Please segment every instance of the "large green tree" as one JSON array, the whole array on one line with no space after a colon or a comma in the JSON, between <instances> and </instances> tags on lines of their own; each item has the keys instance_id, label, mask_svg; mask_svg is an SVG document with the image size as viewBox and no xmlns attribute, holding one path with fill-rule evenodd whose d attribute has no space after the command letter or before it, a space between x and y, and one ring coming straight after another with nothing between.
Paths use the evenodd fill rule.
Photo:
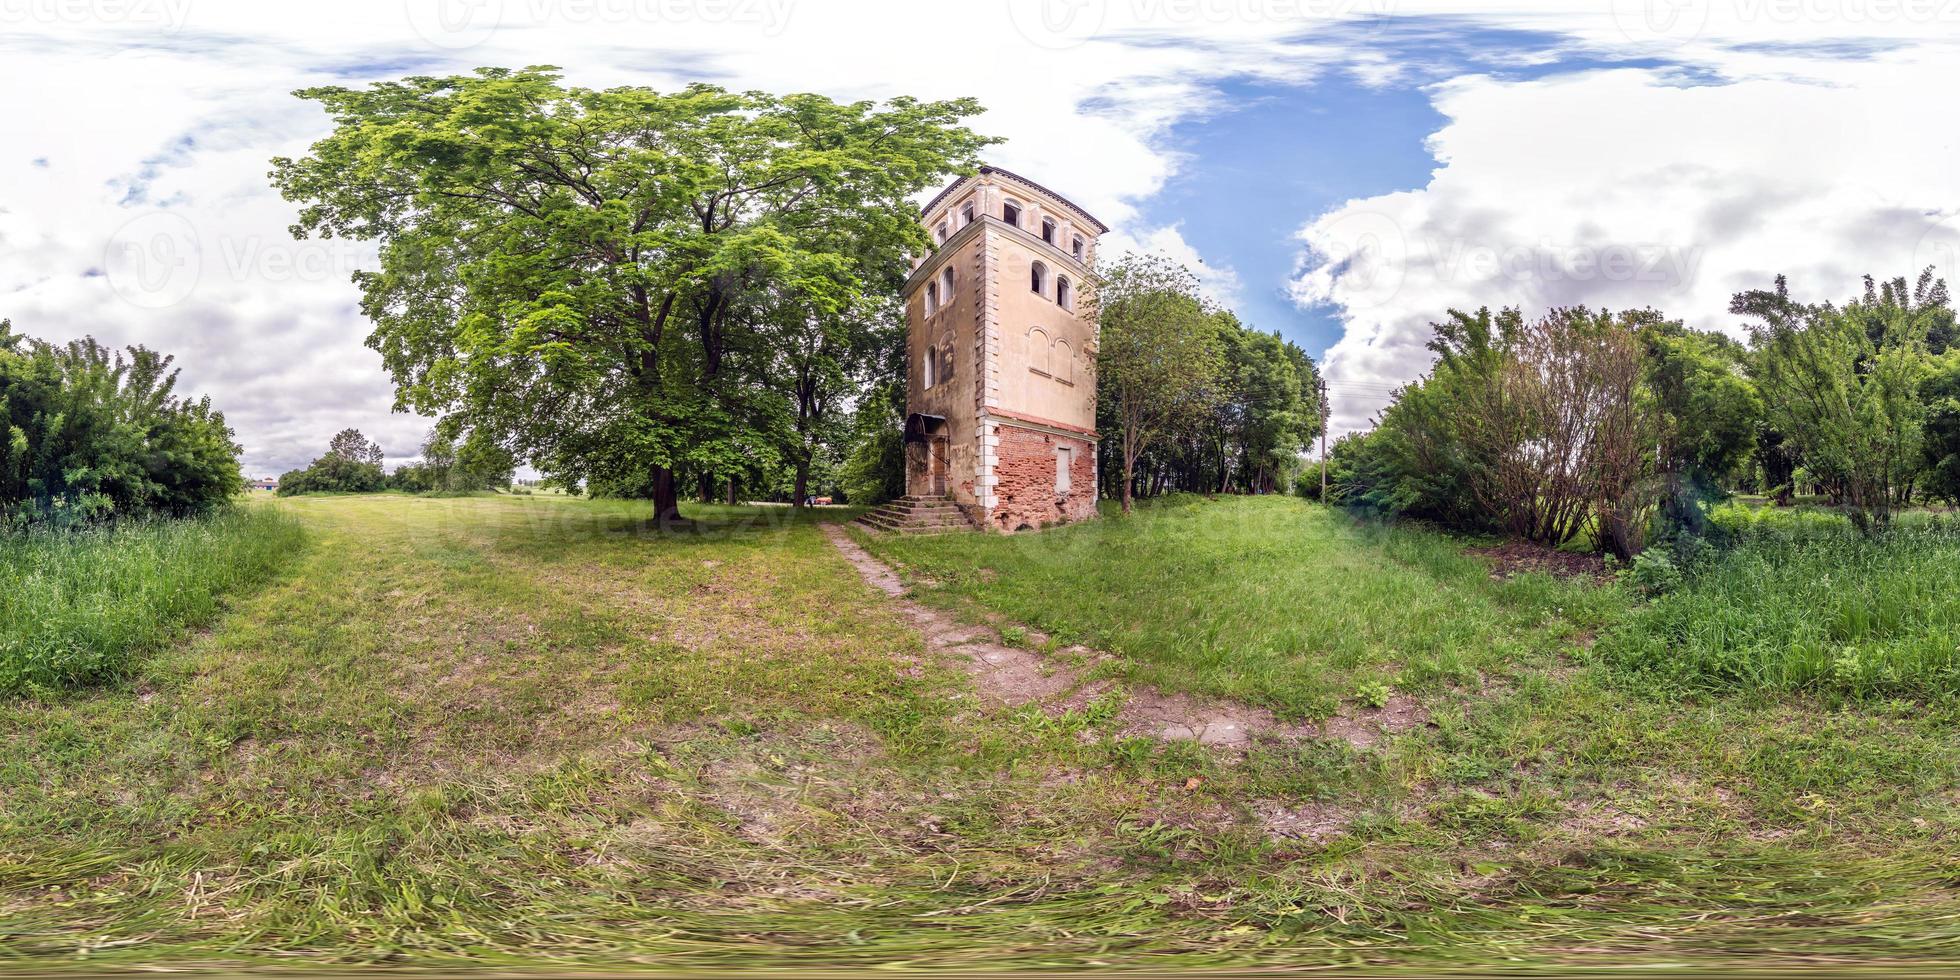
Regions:
<instances>
[{"instance_id":1,"label":"large green tree","mask_svg":"<svg viewBox=\"0 0 1960 980\"><path fill-rule=\"evenodd\" d=\"M985 141L960 124L980 109L972 100L838 103L821 96L730 92L702 84L667 94L640 87L594 90L563 85L551 69L534 68L301 91L331 114L335 129L302 158L274 160L273 180L287 198L303 204L295 235L349 236L381 243L381 268L356 275L377 348L395 381L398 408L451 417L458 428L494 439L564 482L647 486L660 521L678 517L675 471L719 472L750 454L754 440L794 433L780 377L784 358L771 329L798 329L768 314L793 301L807 326L845 317L888 283L890 270L927 246L911 195L973 164Z\"/></svg>"},{"instance_id":2,"label":"large green tree","mask_svg":"<svg viewBox=\"0 0 1960 980\"><path fill-rule=\"evenodd\" d=\"M1203 420L1218 402L1223 364L1218 332L1192 273L1161 256L1129 255L1098 277L1094 298L1101 314L1096 363L1099 398L1105 400L1117 431L1116 451L1122 475L1121 500L1124 513L1131 511L1137 461L1154 443Z\"/></svg>"}]
</instances>

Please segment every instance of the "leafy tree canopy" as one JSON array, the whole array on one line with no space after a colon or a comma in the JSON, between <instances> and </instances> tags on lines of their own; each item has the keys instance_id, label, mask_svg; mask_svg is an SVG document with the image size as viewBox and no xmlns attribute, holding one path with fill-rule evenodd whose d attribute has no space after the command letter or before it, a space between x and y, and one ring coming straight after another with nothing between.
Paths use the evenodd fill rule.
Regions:
<instances>
[{"instance_id":1,"label":"leafy tree canopy","mask_svg":"<svg viewBox=\"0 0 1960 980\"><path fill-rule=\"evenodd\" d=\"M972 100L838 103L821 96L731 92L702 84L667 94L636 86L597 90L564 86L548 67L301 91L329 111L336 127L303 158L274 160L273 180L286 197L303 205L294 233L379 240L382 267L356 276L374 331L369 340L395 379L398 408L448 416L567 482L649 482L660 518L675 516L674 469L733 465L751 456L758 438L782 446L797 429L780 334L855 318L927 244L911 197L949 174L972 168L985 141L960 123L981 110Z\"/></svg>"}]
</instances>

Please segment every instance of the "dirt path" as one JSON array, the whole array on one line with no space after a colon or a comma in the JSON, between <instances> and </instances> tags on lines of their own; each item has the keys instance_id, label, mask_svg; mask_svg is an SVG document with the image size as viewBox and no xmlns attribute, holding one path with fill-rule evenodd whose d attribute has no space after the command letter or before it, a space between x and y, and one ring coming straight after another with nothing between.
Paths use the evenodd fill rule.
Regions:
<instances>
[{"instance_id":1,"label":"dirt path","mask_svg":"<svg viewBox=\"0 0 1960 980\"><path fill-rule=\"evenodd\" d=\"M1120 734L1197 742L1218 747L1242 749L1261 738L1292 740L1315 738L1340 739L1362 750L1372 747L1385 736L1424 725L1429 716L1411 697L1397 697L1381 710L1352 710L1315 724L1285 723L1263 708L1087 678L1085 671L1059 659L1004 644L994 629L960 622L953 616L910 599L896 572L858 545L839 525L825 524L821 531L869 584L892 598L894 607L920 632L933 653L953 656L974 678L982 697L998 707L1036 704L1052 715L1082 709L1115 692L1124 698L1115 720ZM1104 655L1077 646L1069 650L1093 660Z\"/></svg>"}]
</instances>

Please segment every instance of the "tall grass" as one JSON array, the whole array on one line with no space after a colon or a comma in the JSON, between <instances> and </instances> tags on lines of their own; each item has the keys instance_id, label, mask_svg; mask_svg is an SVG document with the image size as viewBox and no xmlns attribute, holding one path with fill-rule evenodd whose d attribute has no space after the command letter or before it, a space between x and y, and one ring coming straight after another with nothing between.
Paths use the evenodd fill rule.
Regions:
<instances>
[{"instance_id":1,"label":"tall grass","mask_svg":"<svg viewBox=\"0 0 1960 980\"><path fill-rule=\"evenodd\" d=\"M214 616L224 595L265 579L296 552L305 535L299 522L270 507L244 505L196 519L155 519L80 530L40 530L0 535L0 693L71 686L102 680L126 672L136 654Z\"/></svg>"},{"instance_id":2,"label":"tall grass","mask_svg":"<svg viewBox=\"0 0 1960 980\"><path fill-rule=\"evenodd\" d=\"M1858 534L1842 516L1821 512L1736 511L1719 512L1717 522L1736 543L1728 552L1694 564L1683 585L1637 612L1601 640L1600 651L1620 668L1687 689L1802 691L1854 697L1939 697L1960 693L1960 523L1921 514L1907 515L1872 536Z\"/></svg>"}]
</instances>

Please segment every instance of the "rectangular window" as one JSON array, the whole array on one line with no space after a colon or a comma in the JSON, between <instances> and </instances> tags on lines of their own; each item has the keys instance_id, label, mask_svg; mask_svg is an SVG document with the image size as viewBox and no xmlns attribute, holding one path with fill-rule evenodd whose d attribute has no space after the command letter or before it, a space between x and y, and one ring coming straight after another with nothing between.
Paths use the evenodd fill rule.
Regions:
<instances>
[{"instance_id":1,"label":"rectangular window","mask_svg":"<svg viewBox=\"0 0 1960 980\"><path fill-rule=\"evenodd\" d=\"M1071 469L1073 449L1065 447L1058 447L1056 451L1056 491L1058 495L1067 496L1071 491Z\"/></svg>"},{"instance_id":2,"label":"rectangular window","mask_svg":"<svg viewBox=\"0 0 1960 980\"><path fill-rule=\"evenodd\" d=\"M1085 245L1084 240L1080 237L1074 237L1072 241L1072 249L1073 257L1079 262L1084 260Z\"/></svg>"},{"instance_id":3,"label":"rectangular window","mask_svg":"<svg viewBox=\"0 0 1960 980\"><path fill-rule=\"evenodd\" d=\"M970 224L975 220L975 211L973 203L969 201L963 205L961 213L962 217L963 225Z\"/></svg>"},{"instance_id":4,"label":"rectangular window","mask_svg":"<svg viewBox=\"0 0 1960 980\"><path fill-rule=\"evenodd\" d=\"M1011 202L1003 204L1003 220L1008 224L1019 227L1021 211L1018 205Z\"/></svg>"},{"instance_id":5,"label":"rectangular window","mask_svg":"<svg viewBox=\"0 0 1960 980\"><path fill-rule=\"evenodd\" d=\"M1041 223L1040 230L1041 237L1043 241L1049 244L1055 244L1056 224L1051 220L1044 219Z\"/></svg>"}]
</instances>

